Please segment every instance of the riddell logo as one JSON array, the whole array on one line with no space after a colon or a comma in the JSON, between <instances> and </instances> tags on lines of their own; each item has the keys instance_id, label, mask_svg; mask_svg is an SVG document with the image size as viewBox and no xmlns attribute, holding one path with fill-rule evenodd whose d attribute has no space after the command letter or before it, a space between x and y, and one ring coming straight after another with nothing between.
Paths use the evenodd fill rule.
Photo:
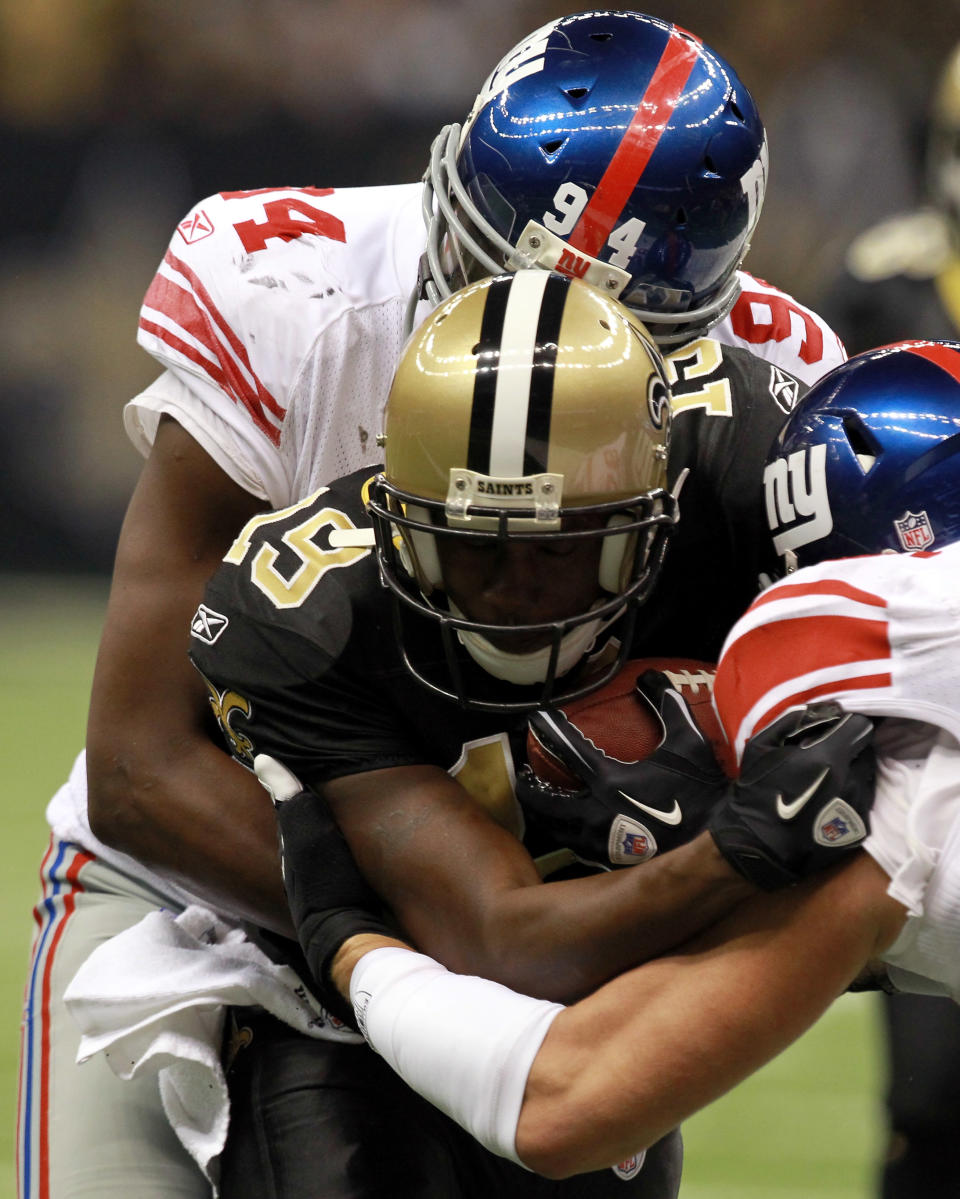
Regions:
<instances>
[{"instance_id":1,"label":"riddell logo","mask_svg":"<svg viewBox=\"0 0 960 1199\"><path fill-rule=\"evenodd\" d=\"M583 278L589 269L591 261L578 255L568 248L562 251L554 269L559 273L576 278Z\"/></svg>"}]
</instances>

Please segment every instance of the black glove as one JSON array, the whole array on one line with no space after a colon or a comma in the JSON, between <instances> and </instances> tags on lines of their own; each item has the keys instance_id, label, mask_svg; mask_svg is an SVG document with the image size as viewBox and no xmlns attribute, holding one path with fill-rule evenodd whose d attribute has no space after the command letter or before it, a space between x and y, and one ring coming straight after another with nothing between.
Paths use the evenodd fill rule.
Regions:
<instances>
[{"instance_id":1,"label":"black glove","mask_svg":"<svg viewBox=\"0 0 960 1199\"><path fill-rule=\"evenodd\" d=\"M807 875L833 864L867 836L869 811L874 797L875 756L872 748L873 724L867 717L843 712L837 703L825 702L785 714L746 743L739 776L707 825L719 849L731 865L756 886L769 890L797 882Z\"/></svg>"},{"instance_id":2,"label":"black glove","mask_svg":"<svg viewBox=\"0 0 960 1199\"><path fill-rule=\"evenodd\" d=\"M542 781L526 766L517 777L517 795L528 821L552 847L567 847L583 862L604 867L634 865L692 839L704 826L712 808L729 782L680 694L661 671L646 671L637 681L636 700L651 705L664 729L659 747L643 761L625 763L609 757L588 740L563 713L555 709L539 710L528 721L537 739L583 783L582 789L568 789Z\"/></svg>"},{"instance_id":3,"label":"black glove","mask_svg":"<svg viewBox=\"0 0 960 1199\"><path fill-rule=\"evenodd\" d=\"M318 989L318 997L332 1014L356 1029L351 1005L339 994L330 977L330 965L339 947L351 936L365 931L394 937L396 931L388 926L382 903L362 877L347 844L325 800L302 785L286 767L268 755L260 754L254 760L255 773L274 801L279 830L282 871L286 892L298 939Z\"/></svg>"}]
</instances>

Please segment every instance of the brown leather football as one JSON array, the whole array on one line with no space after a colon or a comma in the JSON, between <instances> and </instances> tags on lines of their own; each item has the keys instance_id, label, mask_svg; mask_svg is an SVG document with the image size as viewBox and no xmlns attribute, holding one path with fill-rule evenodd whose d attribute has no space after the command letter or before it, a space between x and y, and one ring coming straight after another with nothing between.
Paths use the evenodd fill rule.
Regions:
<instances>
[{"instance_id":1,"label":"brown leather football","mask_svg":"<svg viewBox=\"0 0 960 1199\"><path fill-rule=\"evenodd\" d=\"M636 678L646 670L658 670L665 673L686 702L698 725L713 747L720 765L731 778L735 772L733 753L725 738L712 702L712 687L716 668L713 664L684 658L649 658L629 661L611 681L596 691L562 706L562 710L576 727L604 753L621 761L639 761L647 757L658 747L662 734L660 720L652 708L635 689ZM580 785L567 768L529 731L527 742L528 761L537 776L553 784L571 788Z\"/></svg>"}]
</instances>

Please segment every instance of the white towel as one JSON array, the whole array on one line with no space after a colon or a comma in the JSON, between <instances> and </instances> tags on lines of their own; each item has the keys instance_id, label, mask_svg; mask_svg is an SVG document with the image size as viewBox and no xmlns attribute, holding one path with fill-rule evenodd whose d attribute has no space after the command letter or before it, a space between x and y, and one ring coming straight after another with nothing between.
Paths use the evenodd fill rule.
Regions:
<instances>
[{"instance_id":1,"label":"white towel","mask_svg":"<svg viewBox=\"0 0 960 1199\"><path fill-rule=\"evenodd\" d=\"M362 1037L330 1016L317 1002L292 968L274 963L239 928L228 925L207 910L195 904L176 917L165 911L154 912L97 948L83 964L65 992L66 1003L83 1034L78 1053L79 1063L102 1051L116 1076L126 1080L146 1072L156 1072L164 1110L176 1134L217 1191L218 1157L225 1143L229 1119L229 1099L221 1062L221 1040L227 1006L259 1006L292 1027L312 1037L363 1044Z\"/></svg>"}]
</instances>

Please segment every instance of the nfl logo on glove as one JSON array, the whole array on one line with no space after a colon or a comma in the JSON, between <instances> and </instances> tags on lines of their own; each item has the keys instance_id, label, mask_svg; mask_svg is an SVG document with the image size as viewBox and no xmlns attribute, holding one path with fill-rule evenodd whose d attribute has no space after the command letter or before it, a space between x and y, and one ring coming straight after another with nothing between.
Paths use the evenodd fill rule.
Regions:
<instances>
[{"instance_id":1,"label":"nfl logo on glove","mask_svg":"<svg viewBox=\"0 0 960 1199\"><path fill-rule=\"evenodd\" d=\"M645 826L623 815L614 818L611 828L608 849L610 859L613 864L629 865L647 861L656 854L658 848L655 838Z\"/></svg>"}]
</instances>

